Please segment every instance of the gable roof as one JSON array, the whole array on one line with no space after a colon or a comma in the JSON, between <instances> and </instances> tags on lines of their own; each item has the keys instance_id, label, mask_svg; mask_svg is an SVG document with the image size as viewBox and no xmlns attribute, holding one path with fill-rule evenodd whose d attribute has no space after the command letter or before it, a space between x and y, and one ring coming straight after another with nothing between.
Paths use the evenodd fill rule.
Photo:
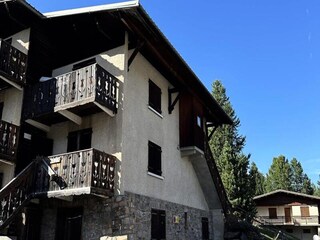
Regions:
<instances>
[{"instance_id":1,"label":"gable roof","mask_svg":"<svg viewBox=\"0 0 320 240\"><path fill-rule=\"evenodd\" d=\"M253 198L257 206L273 205L277 205L292 204L297 202L310 203L320 203L320 197L296 192L285 190L279 189L268 193L256 196Z\"/></svg>"},{"instance_id":2,"label":"gable roof","mask_svg":"<svg viewBox=\"0 0 320 240\"><path fill-rule=\"evenodd\" d=\"M67 19L71 17L87 17L90 15L108 14L112 15L112 21L117 21L118 31L129 31L132 37L136 39L132 41L134 47L138 45L137 40L144 43L140 51L149 61L154 62L159 71L178 89L185 89L192 93L202 104L207 110L210 116L209 120L214 122L216 125L227 124L232 124L233 122L212 96L200 80L171 44L152 20L137 0L125 2L89 7L67 10L45 13L44 16L53 23L55 21L59 22L59 19Z\"/></svg>"}]
</instances>

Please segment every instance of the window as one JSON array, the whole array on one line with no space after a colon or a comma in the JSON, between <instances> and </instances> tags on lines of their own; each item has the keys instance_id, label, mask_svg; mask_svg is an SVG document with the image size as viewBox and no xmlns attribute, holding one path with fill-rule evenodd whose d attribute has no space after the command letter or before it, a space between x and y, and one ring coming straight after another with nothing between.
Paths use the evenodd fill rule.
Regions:
<instances>
[{"instance_id":1,"label":"window","mask_svg":"<svg viewBox=\"0 0 320 240\"><path fill-rule=\"evenodd\" d=\"M268 209L269 211L269 218L272 219L277 219L277 209L275 208L270 208Z\"/></svg>"},{"instance_id":2,"label":"window","mask_svg":"<svg viewBox=\"0 0 320 240\"><path fill-rule=\"evenodd\" d=\"M202 128L202 120L200 116L197 116L197 126L201 128Z\"/></svg>"},{"instance_id":3,"label":"window","mask_svg":"<svg viewBox=\"0 0 320 240\"><path fill-rule=\"evenodd\" d=\"M151 239L157 240L166 239L166 215L164 210L160 210L152 209L151 212Z\"/></svg>"},{"instance_id":4,"label":"window","mask_svg":"<svg viewBox=\"0 0 320 240\"><path fill-rule=\"evenodd\" d=\"M161 176L162 173L161 168L161 147L150 141L148 143L148 172L154 173L155 174Z\"/></svg>"},{"instance_id":5,"label":"window","mask_svg":"<svg viewBox=\"0 0 320 240\"><path fill-rule=\"evenodd\" d=\"M67 151L69 152L81 150L91 148L91 142L92 130L91 128L89 129L85 129L77 131L71 132L70 132L68 136L68 140Z\"/></svg>"},{"instance_id":6,"label":"window","mask_svg":"<svg viewBox=\"0 0 320 240\"><path fill-rule=\"evenodd\" d=\"M161 90L155 83L150 80L149 81L149 106L157 112L161 114L162 113L161 108Z\"/></svg>"},{"instance_id":7,"label":"window","mask_svg":"<svg viewBox=\"0 0 320 240\"><path fill-rule=\"evenodd\" d=\"M309 207L300 207L301 215L301 217L310 217Z\"/></svg>"},{"instance_id":8,"label":"window","mask_svg":"<svg viewBox=\"0 0 320 240\"><path fill-rule=\"evenodd\" d=\"M202 239L208 240L209 238L209 225L208 218L204 217L201 219L202 227Z\"/></svg>"},{"instance_id":9,"label":"window","mask_svg":"<svg viewBox=\"0 0 320 240\"><path fill-rule=\"evenodd\" d=\"M310 234L311 233L311 229L303 229L303 233L306 234Z\"/></svg>"}]
</instances>

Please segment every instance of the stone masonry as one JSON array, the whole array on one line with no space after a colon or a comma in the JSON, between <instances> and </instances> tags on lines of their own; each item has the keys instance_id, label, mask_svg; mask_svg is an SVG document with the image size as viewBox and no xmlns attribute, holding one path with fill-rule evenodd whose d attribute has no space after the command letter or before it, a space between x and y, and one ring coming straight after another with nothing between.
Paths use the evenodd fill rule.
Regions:
<instances>
[{"instance_id":1,"label":"stone masonry","mask_svg":"<svg viewBox=\"0 0 320 240\"><path fill-rule=\"evenodd\" d=\"M166 216L166 239L182 240L195 239L202 239L202 225L201 220L204 216L209 219L209 225L210 239L220 239L216 232L224 233L222 228L214 232L213 223L217 222L217 218L222 218L222 215L216 217L209 211L205 211L141 195L126 192L125 195L118 196L108 199L90 196L82 196L74 197L72 201L65 201L54 199L44 200L41 204L43 211L41 230L41 240L55 240L55 233L57 217L57 209L67 207L83 207L82 230L82 239L87 240L98 240L103 237L126 236L128 240L145 239L151 239L151 209L165 210Z\"/></svg>"}]
</instances>

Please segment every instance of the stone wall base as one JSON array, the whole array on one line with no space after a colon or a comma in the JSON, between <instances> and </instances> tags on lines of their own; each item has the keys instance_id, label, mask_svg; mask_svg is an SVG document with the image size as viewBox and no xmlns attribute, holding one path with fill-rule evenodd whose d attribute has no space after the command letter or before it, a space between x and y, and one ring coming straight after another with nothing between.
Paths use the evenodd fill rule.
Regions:
<instances>
[{"instance_id":1,"label":"stone wall base","mask_svg":"<svg viewBox=\"0 0 320 240\"><path fill-rule=\"evenodd\" d=\"M202 218L207 218L209 222L209 227L210 239L218 240L223 239L224 225L224 219L220 209L212 211L205 211L174 203L132 193L126 192L125 195L118 196L108 199L90 196L84 196L74 197L72 202L53 199L44 200L40 205L43 210L43 214L41 228L41 239L46 240L54 240L57 218L57 212L59 208L83 207L82 228L82 239L91 240L122 240L151 239L151 209L165 210L166 228L166 239L185 240L202 239Z\"/></svg>"}]
</instances>

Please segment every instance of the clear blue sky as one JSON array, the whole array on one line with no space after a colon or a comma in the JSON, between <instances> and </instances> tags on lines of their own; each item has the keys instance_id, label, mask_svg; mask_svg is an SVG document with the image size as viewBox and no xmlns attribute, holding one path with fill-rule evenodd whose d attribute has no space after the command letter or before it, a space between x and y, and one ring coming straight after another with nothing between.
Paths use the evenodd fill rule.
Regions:
<instances>
[{"instance_id":1,"label":"clear blue sky","mask_svg":"<svg viewBox=\"0 0 320 240\"><path fill-rule=\"evenodd\" d=\"M285 0L243 0L213 1L151 0L141 0L142 5L161 30L211 92L211 84L216 79L220 79L223 83L242 125L239 132L247 137L245 152L253 154L251 160L255 161L261 172L266 173L271 165L273 157L283 154L290 160L295 157L301 162L305 171L315 184L319 177L320 165L320 2L316 0L297 1ZM42 12L111 3L115 1L103 0L81 0L51 1L29 0L28 2Z\"/></svg>"}]
</instances>

